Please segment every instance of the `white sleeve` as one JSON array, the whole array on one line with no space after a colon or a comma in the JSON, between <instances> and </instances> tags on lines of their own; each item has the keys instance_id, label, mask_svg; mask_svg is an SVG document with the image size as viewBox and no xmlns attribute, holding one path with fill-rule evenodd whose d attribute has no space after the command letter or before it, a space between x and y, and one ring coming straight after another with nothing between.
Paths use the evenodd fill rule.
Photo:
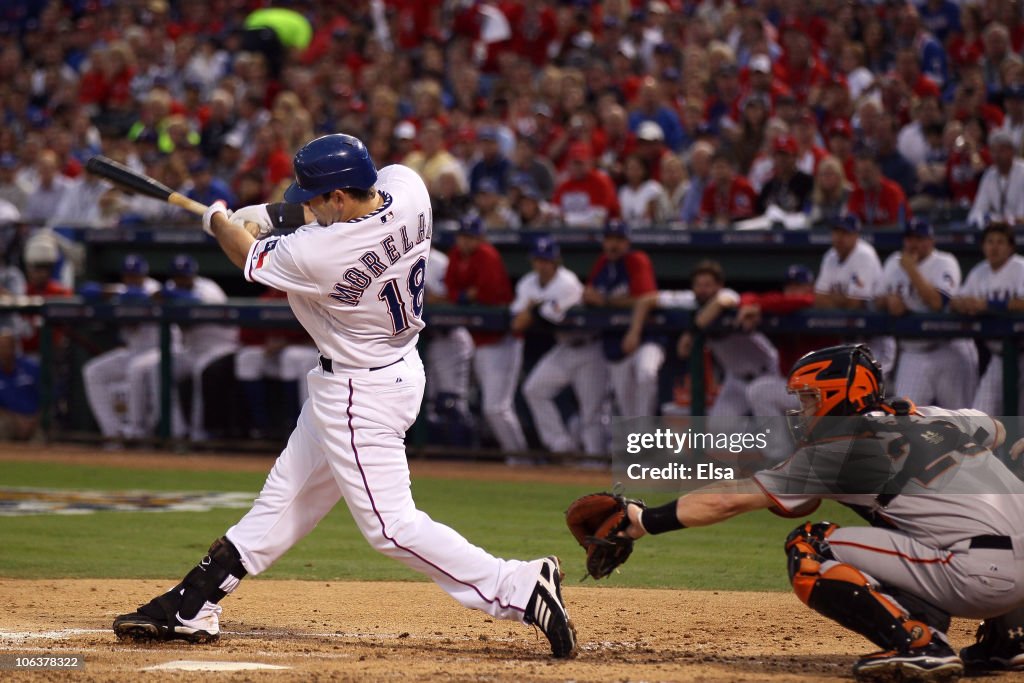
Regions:
<instances>
[{"instance_id":1,"label":"white sleeve","mask_svg":"<svg viewBox=\"0 0 1024 683\"><path fill-rule=\"evenodd\" d=\"M875 294L876 284L880 278L881 272L875 259L871 257L871 253L859 252L851 255L850 259L855 259L851 265L851 271L846 295L851 298L863 300L870 300Z\"/></svg>"},{"instance_id":2,"label":"white sleeve","mask_svg":"<svg viewBox=\"0 0 1024 683\"><path fill-rule=\"evenodd\" d=\"M300 232L289 235L269 238L255 242L249 250L245 272L245 278L249 281L263 284L285 292L292 292L310 295L321 295L320 290L315 281L302 270L296 259L295 247L301 238Z\"/></svg>"},{"instance_id":3,"label":"white sleeve","mask_svg":"<svg viewBox=\"0 0 1024 683\"><path fill-rule=\"evenodd\" d=\"M835 282L835 261L831 258L832 252L827 252L822 259L814 289L815 293L827 294L831 292Z\"/></svg>"},{"instance_id":4,"label":"white sleeve","mask_svg":"<svg viewBox=\"0 0 1024 683\"><path fill-rule=\"evenodd\" d=\"M939 275L938 282L934 283L937 289L948 299L955 295L960 286L962 276L959 264L953 256L948 254L943 257L942 267Z\"/></svg>"},{"instance_id":5,"label":"white sleeve","mask_svg":"<svg viewBox=\"0 0 1024 683\"><path fill-rule=\"evenodd\" d=\"M926 417L941 417L956 425L956 427L974 439L976 443L987 448L992 448L998 446L995 442L998 431L995 418L981 411L973 409L960 409L956 410L939 408L934 406L921 406L917 408L917 412Z\"/></svg>"},{"instance_id":6,"label":"white sleeve","mask_svg":"<svg viewBox=\"0 0 1024 683\"><path fill-rule=\"evenodd\" d=\"M426 275L425 286L428 293L436 296L447 297L447 288L445 282L445 276L449 260L446 254L436 249L431 249L426 269Z\"/></svg>"},{"instance_id":7,"label":"white sleeve","mask_svg":"<svg viewBox=\"0 0 1024 683\"><path fill-rule=\"evenodd\" d=\"M979 225L983 224L985 217L995 205L993 200L995 189L995 175L997 172L993 166L984 173L981 181L973 204L968 216L968 223Z\"/></svg>"},{"instance_id":8,"label":"white sleeve","mask_svg":"<svg viewBox=\"0 0 1024 683\"><path fill-rule=\"evenodd\" d=\"M957 296L966 297L980 297L979 291L978 282L979 278L980 280L979 271L980 264L970 271L966 279L961 285Z\"/></svg>"},{"instance_id":9,"label":"white sleeve","mask_svg":"<svg viewBox=\"0 0 1024 683\"><path fill-rule=\"evenodd\" d=\"M515 298L510 306L510 312L515 315L527 309L530 304L532 299L530 291L531 289L529 280L533 274L529 273L520 278L516 285Z\"/></svg>"},{"instance_id":10,"label":"white sleeve","mask_svg":"<svg viewBox=\"0 0 1024 683\"><path fill-rule=\"evenodd\" d=\"M895 281L895 269L899 267L895 260L899 257L899 252L895 252L886 259L884 266L882 268L881 275L876 282L872 296L881 296L889 293L892 285Z\"/></svg>"},{"instance_id":11,"label":"white sleeve","mask_svg":"<svg viewBox=\"0 0 1024 683\"><path fill-rule=\"evenodd\" d=\"M563 277L558 280L554 298L544 301L538 312L540 316L553 323L562 323L568 310L582 301L583 285L574 274L570 277Z\"/></svg>"}]
</instances>

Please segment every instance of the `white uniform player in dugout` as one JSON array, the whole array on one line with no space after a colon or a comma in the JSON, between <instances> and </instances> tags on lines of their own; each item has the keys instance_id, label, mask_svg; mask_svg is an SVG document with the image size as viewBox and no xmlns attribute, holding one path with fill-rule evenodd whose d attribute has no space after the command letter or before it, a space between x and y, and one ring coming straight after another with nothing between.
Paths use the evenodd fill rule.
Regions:
<instances>
[{"instance_id":1,"label":"white uniform player in dugout","mask_svg":"<svg viewBox=\"0 0 1024 683\"><path fill-rule=\"evenodd\" d=\"M1012 227L1006 222L989 222L982 234L982 250L986 259L971 269L957 296L950 302L951 310L968 315L978 315L1008 311L1013 312L1024 311L1024 257L1015 253L1015 237ZM1020 342L1009 340L988 340L987 345L991 355L988 365L978 384L973 403L974 408L993 415L1002 415L1008 412L1003 406L1003 344ZM1024 354L1020 354L1018 372L1018 411L1024 407L1022 391L1024 374Z\"/></svg>"},{"instance_id":2,"label":"white uniform player in dugout","mask_svg":"<svg viewBox=\"0 0 1024 683\"><path fill-rule=\"evenodd\" d=\"M745 479L709 485L656 508L629 504L630 527L624 532L632 537L714 524L744 512L767 508L783 516L804 517L813 513L823 499L834 500L858 512L871 526L840 527L828 522L802 522L785 540L789 577L796 595L810 608L867 638L882 649L857 661L852 670L859 681L956 681L964 671L964 661L988 668L993 649L980 641L956 654L945 639L951 616L990 619L1024 603L1024 486L991 451L1006 437L1002 423L978 411L917 407L905 400L885 401L881 368L864 345L843 345L812 352L800 359L788 377L788 390L799 398L801 409L790 414L798 448L787 461Z\"/></svg>"},{"instance_id":3,"label":"white uniform player in dugout","mask_svg":"<svg viewBox=\"0 0 1024 683\"><path fill-rule=\"evenodd\" d=\"M418 333L423 328L424 280L432 233L431 207L425 184L413 170L397 164L377 172L362 141L348 135L336 134L314 139L299 150L294 159L296 182L285 192L286 202L302 204L316 219L292 234L258 239L272 219L270 207L242 212L261 215L255 224L232 222L224 204L214 204L203 217L203 225L246 278L286 292L294 314L318 346L322 360L308 375L309 396L293 432L251 510L212 545L206 557L177 586L131 613L116 617L112 629L122 639L208 641L219 635L219 600L232 592L247 573L259 574L307 534L343 497L364 538L377 550L424 574L464 605L497 617L536 625L547 636L555 657L571 657L576 651L575 632L561 599L559 561L552 556L528 562L496 558L415 508L403 438L415 420L424 392L424 370L416 349Z\"/></svg>"},{"instance_id":4,"label":"white uniform player in dugout","mask_svg":"<svg viewBox=\"0 0 1024 683\"><path fill-rule=\"evenodd\" d=\"M915 219L904 226L903 251L892 253L886 260L876 299L876 308L894 315L943 311L960 286L961 274L959 264L952 254L935 249L932 226L924 220ZM895 381L896 393L920 404L935 404L947 408L964 408L972 404L977 382L977 351L972 340L964 338L950 339L899 339L899 357Z\"/></svg>"}]
</instances>

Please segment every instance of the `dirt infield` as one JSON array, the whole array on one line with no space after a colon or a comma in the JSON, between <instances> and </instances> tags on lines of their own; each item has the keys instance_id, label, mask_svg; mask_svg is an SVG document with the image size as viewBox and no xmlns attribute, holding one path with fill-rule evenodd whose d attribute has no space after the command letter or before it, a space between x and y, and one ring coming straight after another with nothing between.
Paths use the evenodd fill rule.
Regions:
<instances>
[{"instance_id":1,"label":"dirt infield","mask_svg":"<svg viewBox=\"0 0 1024 683\"><path fill-rule=\"evenodd\" d=\"M147 600L178 580L170 575L166 580L0 580L0 663L10 656L85 656L84 670L36 672L0 670L0 680L65 681L282 681L505 680L528 681L815 681L848 679L855 656L874 649L867 641L806 609L791 593L709 592L612 588L566 582L565 595L580 636L581 652L574 661L551 660L544 635L518 623L498 621L459 606L435 586L423 583L306 582L247 579L237 593L225 600L221 641L210 645L158 644L143 647L119 643L109 629L115 615ZM3 452L0 460L29 460L149 468L268 471L271 458L96 452L86 448L48 447ZM574 482L607 486L607 474L566 470L510 470L501 466L417 461L412 464L413 475ZM156 666L190 666L181 662L260 664L286 668L215 673L174 670L144 670ZM956 648L972 642L975 623L957 619L949 636ZM977 680L1024 681L1024 676L1005 675Z\"/></svg>"},{"instance_id":2,"label":"dirt infield","mask_svg":"<svg viewBox=\"0 0 1024 683\"><path fill-rule=\"evenodd\" d=\"M162 644L142 647L119 643L108 628L116 613L144 601L174 582L111 580L0 581L0 655L48 656L85 655L83 671L19 673L18 680L125 681L141 677L145 681L218 680L300 681L487 680L564 681L813 681L846 679L855 655L870 650L872 645L808 611L791 594L703 592L581 587L568 582L565 593L580 635L581 653L571 662L550 659L546 640L531 628L461 608L433 585L420 583L378 583L248 580L237 594L225 600L221 641L210 645ZM207 673L139 670L180 660L259 663L288 667L280 670ZM951 635L958 645L969 643L973 624L958 621Z\"/></svg>"}]
</instances>

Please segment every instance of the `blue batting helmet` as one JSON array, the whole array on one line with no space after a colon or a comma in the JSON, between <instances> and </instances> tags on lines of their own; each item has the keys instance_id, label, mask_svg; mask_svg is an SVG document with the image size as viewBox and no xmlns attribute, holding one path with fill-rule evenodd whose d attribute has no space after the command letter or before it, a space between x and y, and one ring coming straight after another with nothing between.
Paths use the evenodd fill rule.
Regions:
<instances>
[{"instance_id":1,"label":"blue batting helmet","mask_svg":"<svg viewBox=\"0 0 1024 683\"><path fill-rule=\"evenodd\" d=\"M349 188L367 190L373 187L377 179L377 171L364 144L357 138L344 134L331 134L313 140L305 145L294 155L293 164L296 181L285 191L284 198L289 203L302 203L332 190Z\"/></svg>"},{"instance_id":2,"label":"blue batting helmet","mask_svg":"<svg viewBox=\"0 0 1024 683\"><path fill-rule=\"evenodd\" d=\"M127 254L124 258L122 264L121 273L126 274L147 275L149 268L147 260L139 254Z\"/></svg>"},{"instance_id":3,"label":"blue batting helmet","mask_svg":"<svg viewBox=\"0 0 1024 683\"><path fill-rule=\"evenodd\" d=\"M185 254L180 254L174 257L171 266L171 272L173 276L193 276L197 274L198 270L198 265L195 259L189 255Z\"/></svg>"}]
</instances>

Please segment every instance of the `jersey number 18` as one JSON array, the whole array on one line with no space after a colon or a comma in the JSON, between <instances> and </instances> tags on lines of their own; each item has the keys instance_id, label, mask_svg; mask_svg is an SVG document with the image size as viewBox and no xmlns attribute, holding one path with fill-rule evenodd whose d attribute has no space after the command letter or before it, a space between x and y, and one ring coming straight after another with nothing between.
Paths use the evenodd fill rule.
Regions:
<instances>
[{"instance_id":1,"label":"jersey number 18","mask_svg":"<svg viewBox=\"0 0 1024 683\"><path fill-rule=\"evenodd\" d=\"M399 284L399 278L394 278L385 282L378 293L378 299L386 304L393 328L393 335L401 334L410 327L409 317ZM411 267L405 280L407 289L412 305L412 314L414 319L420 319L424 307L426 258L421 256Z\"/></svg>"}]
</instances>

